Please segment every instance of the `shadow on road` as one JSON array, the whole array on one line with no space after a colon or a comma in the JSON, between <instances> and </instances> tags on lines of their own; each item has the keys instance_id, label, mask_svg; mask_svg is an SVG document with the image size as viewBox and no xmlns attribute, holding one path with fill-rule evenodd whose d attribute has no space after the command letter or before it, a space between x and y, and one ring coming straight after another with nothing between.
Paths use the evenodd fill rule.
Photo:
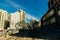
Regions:
<instances>
[{"instance_id":1,"label":"shadow on road","mask_svg":"<svg viewBox=\"0 0 60 40\"><path fill-rule=\"evenodd\" d=\"M26 29L27 30L21 29L20 28L19 33L13 34L11 34L11 36L24 37L26 37L33 38L33 39L34 40L34 38L36 38L40 39L44 39L47 40L45 39L52 40L56 40L60 39L60 38L59 34L60 36L59 32L58 35L56 35L57 33L52 32L52 29L51 29L48 31L41 29L43 28L39 29L41 28L37 28L32 30Z\"/></svg>"},{"instance_id":2,"label":"shadow on road","mask_svg":"<svg viewBox=\"0 0 60 40\"><path fill-rule=\"evenodd\" d=\"M21 37L25 37L36 38L41 38L42 39L46 37L43 37L43 33L42 35L39 30L35 29L31 30L27 30L21 29L20 28L19 33L13 34L10 35L13 36Z\"/></svg>"}]
</instances>

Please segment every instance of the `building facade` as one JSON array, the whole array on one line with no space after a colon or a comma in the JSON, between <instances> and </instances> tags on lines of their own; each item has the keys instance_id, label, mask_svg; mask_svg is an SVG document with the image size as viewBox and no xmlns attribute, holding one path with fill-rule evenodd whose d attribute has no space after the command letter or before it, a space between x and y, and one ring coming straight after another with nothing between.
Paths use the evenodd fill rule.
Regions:
<instances>
[{"instance_id":1,"label":"building facade","mask_svg":"<svg viewBox=\"0 0 60 40\"><path fill-rule=\"evenodd\" d=\"M60 27L60 0L49 0L48 4L48 8L49 8L47 12L46 14L45 12L45 14L41 19L42 26L51 24L55 24L56 26L59 25Z\"/></svg>"},{"instance_id":2,"label":"building facade","mask_svg":"<svg viewBox=\"0 0 60 40\"><path fill-rule=\"evenodd\" d=\"M6 28L11 26L9 25L10 23L10 16L7 11L0 9L0 29L8 29Z\"/></svg>"},{"instance_id":3,"label":"building facade","mask_svg":"<svg viewBox=\"0 0 60 40\"><path fill-rule=\"evenodd\" d=\"M27 28L27 24L25 20L26 20L26 18L25 13L26 15L25 11L24 11L21 9L18 11L20 15L20 23L23 24L24 27Z\"/></svg>"},{"instance_id":4,"label":"building facade","mask_svg":"<svg viewBox=\"0 0 60 40\"><path fill-rule=\"evenodd\" d=\"M14 29L15 27L16 29L16 26L22 27L19 25L22 24L25 26L26 26L25 17L25 12L24 11L20 9L19 11L12 13L11 14L11 20L10 27Z\"/></svg>"},{"instance_id":5,"label":"building facade","mask_svg":"<svg viewBox=\"0 0 60 40\"><path fill-rule=\"evenodd\" d=\"M20 9L18 12L20 15L20 21L25 21L25 12L24 11Z\"/></svg>"},{"instance_id":6,"label":"building facade","mask_svg":"<svg viewBox=\"0 0 60 40\"><path fill-rule=\"evenodd\" d=\"M56 3L60 3L60 0L49 0L48 5L49 8L53 7Z\"/></svg>"},{"instance_id":7,"label":"building facade","mask_svg":"<svg viewBox=\"0 0 60 40\"><path fill-rule=\"evenodd\" d=\"M17 12L19 11L9 14L11 15L11 20L10 27L11 29L15 29L16 23L20 22L20 18L19 20L20 16L21 15Z\"/></svg>"}]
</instances>

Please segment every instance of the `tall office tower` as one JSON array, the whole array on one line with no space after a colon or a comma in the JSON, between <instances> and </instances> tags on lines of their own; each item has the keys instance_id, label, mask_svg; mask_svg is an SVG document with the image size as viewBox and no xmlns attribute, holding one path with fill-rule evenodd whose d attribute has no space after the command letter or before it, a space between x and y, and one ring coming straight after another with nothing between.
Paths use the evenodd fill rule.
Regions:
<instances>
[{"instance_id":1,"label":"tall office tower","mask_svg":"<svg viewBox=\"0 0 60 40\"><path fill-rule=\"evenodd\" d=\"M9 20L9 15L7 11L0 9L0 29L7 29L7 27L11 26L9 25L10 21L9 23L10 18Z\"/></svg>"}]
</instances>

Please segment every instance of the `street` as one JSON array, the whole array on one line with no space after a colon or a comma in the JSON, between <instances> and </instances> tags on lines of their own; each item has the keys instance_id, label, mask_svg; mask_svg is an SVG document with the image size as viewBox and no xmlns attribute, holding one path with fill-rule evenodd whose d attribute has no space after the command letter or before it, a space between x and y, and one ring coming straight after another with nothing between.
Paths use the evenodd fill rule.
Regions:
<instances>
[{"instance_id":1,"label":"street","mask_svg":"<svg viewBox=\"0 0 60 40\"><path fill-rule=\"evenodd\" d=\"M44 34L43 35L40 31L40 29L32 29L34 30L30 29L26 30L27 29L20 29L19 32L12 34L8 35L7 33L6 37L4 36L0 36L0 40L55 40L55 36L58 37L55 35L53 35L53 33L48 35ZM56 40L58 40L57 38ZM15 31L14 30L14 32L15 32Z\"/></svg>"},{"instance_id":2,"label":"street","mask_svg":"<svg viewBox=\"0 0 60 40\"><path fill-rule=\"evenodd\" d=\"M19 33L16 33L16 34L11 34L10 36L6 36L6 40L47 40L47 39L44 39L40 37L40 34L38 33L38 36L37 33L34 32L33 30L19 30ZM37 32L37 31L36 32Z\"/></svg>"}]
</instances>

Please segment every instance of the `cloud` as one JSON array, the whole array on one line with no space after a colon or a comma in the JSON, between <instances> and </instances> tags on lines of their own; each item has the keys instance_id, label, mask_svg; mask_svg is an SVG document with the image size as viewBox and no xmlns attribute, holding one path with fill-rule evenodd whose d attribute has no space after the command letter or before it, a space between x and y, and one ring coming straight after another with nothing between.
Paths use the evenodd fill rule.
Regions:
<instances>
[{"instance_id":1,"label":"cloud","mask_svg":"<svg viewBox=\"0 0 60 40\"><path fill-rule=\"evenodd\" d=\"M6 7L10 7L10 5L8 4L0 4L1 6Z\"/></svg>"},{"instance_id":2,"label":"cloud","mask_svg":"<svg viewBox=\"0 0 60 40\"><path fill-rule=\"evenodd\" d=\"M26 18L30 20L33 19L37 21L40 20L34 16L27 13L26 14Z\"/></svg>"},{"instance_id":3,"label":"cloud","mask_svg":"<svg viewBox=\"0 0 60 40\"><path fill-rule=\"evenodd\" d=\"M23 8L25 8L20 5L16 3L11 0L6 1L13 7L17 9Z\"/></svg>"},{"instance_id":4,"label":"cloud","mask_svg":"<svg viewBox=\"0 0 60 40\"><path fill-rule=\"evenodd\" d=\"M19 9L21 8L26 9L20 5L19 5L16 3L10 0L6 1L11 4L14 8ZM33 19L38 21L38 19L34 16L27 13L26 14L26 18L30 20Z\"/></svg>"},{"instance_id":5,"label":"cloud","mask_svg":"<svg viewBox=\"0 0 60 40\"><path fill-rule=\"evenodd\" d=\"M5 1L0 1L0 7L1 5L0 9L2 7L10 7L9 3L8 3Z\"/></svg>"}]
</instances>

